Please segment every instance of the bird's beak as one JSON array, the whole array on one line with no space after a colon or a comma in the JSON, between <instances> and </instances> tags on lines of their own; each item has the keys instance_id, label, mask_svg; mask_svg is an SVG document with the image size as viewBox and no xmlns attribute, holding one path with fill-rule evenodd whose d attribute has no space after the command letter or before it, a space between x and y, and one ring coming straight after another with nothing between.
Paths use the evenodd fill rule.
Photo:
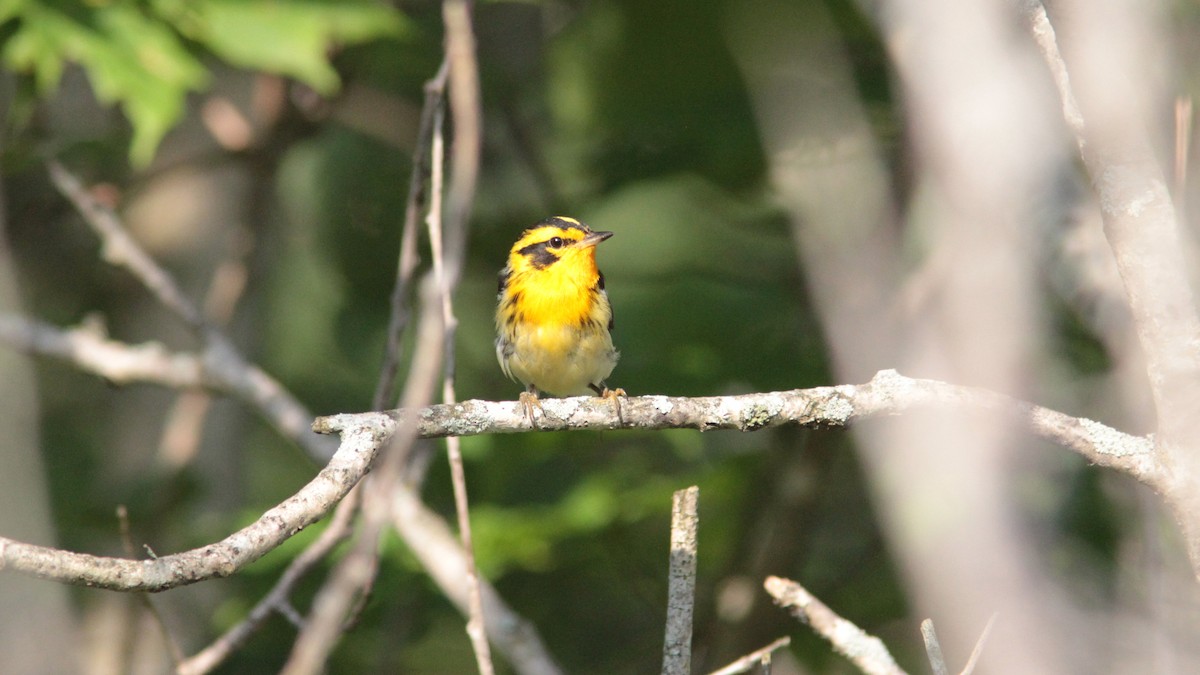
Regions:
<instances>
[{"instance_id":1,"label":"bird's beak","mask_svg":"<svg viewBox=\"0 0 1200 675\"><path fill-rule=\"evenodd\" d=\"M577 242L576 246L580 248L586 248L593 247L605 240L613 236L613 232L603 231L593 231L585 237Z\"/></svg>"}]
</instances>

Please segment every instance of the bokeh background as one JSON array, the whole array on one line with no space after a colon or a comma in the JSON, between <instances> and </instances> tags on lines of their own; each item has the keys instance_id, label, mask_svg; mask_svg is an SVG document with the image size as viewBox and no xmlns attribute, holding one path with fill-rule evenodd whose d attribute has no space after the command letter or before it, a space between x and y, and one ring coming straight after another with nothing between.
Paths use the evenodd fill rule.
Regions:
<instances>
[{"instance_id":1,"label":"bokeh background","mask_svg":"<svg viewBox=\"0 0 1200 675\"><path fill-rule=\"evenodd\" d=\"M468 261L456 299L458 397L513 400L520 389L495 364L492 320L497 272L521 229L551 214L571 215L616 235L599 249L623 357L610 382L632 394L715 395L866 381L879 368L990 387L1140 434L1151 429L1144 383L1086 177L1081 174L1051 81L1014 6L785 0L479 2L475 16L486 125L483 170L470 224ZM929 616L944 634L951 667L963 662L992 612L1001 614L982 672L1187 672L1196 657L1197 595L1169 520L1134 482L1006 429L930 413L902 428L866 424L862 436L838 431L540 433L463 439L479 569L538 630L567 673L653 673L661 662L671 492L695 484L702 493L694 669L705 673L784 634L794 640L773 673L852 673L850 664L768 600L760 585L768 573L796 579L838 612L884 640L907 670L926 672L917 624ZM135 238L232 332L242 349L318 414L367 410L381 361L422 90L442 59L440 4L226 1L64 3L29 0L0 8L6 309L65 326L100 322L114 339L194 349L194 338L127 274L102 262L98 242L46 177L45 160L57 157L119 211ZM127 506L134 541L162 555L220 539L295 491L320 468L243 405L147 386L115 387L63 363L3 354L11 434L0 446L1 535L80 551L122 555L116 507ZM0 612L22 649L0 653L1 672L159 673L170 667L159 633L135 597L64 587L0 573ZM395 537L388 541L373 598L334 654L329 673L468 673L475 667L461 618ZM1176 97L1194 94L1200 7L1184 1L1115 6L1133 102L1170 171ZM189 654L241 619L322 525L314 526L236 576L156 595L171 633ZM296 630L278 616L217 672L273 672L287 658ZM452 515L448 470L438 455L424 484L426 503ZM302 613L323 578L319 572L292 599ZM34 625L52 626L54 639L17 639Z\"/></svg>"}]
</instances>

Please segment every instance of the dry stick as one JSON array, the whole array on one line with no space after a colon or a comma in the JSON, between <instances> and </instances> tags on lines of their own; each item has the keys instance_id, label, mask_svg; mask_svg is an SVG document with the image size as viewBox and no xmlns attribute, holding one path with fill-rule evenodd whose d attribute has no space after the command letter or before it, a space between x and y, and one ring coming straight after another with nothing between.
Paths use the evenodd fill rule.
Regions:
<instances>
[{"instance_id":1,"label":"dry stick","mask_svg":"<svg viewBox=\"0 0 1200 675\"><path fill-rule=\"evenodd\" d=\"M51 178L60 191L71 200L86 222L102 239L102 258L113 265L126 268L154 294L161 304L187 322L192 329L201 335L209 329L200 309L184 295L168 274L144 251L126 231L115 213L92 197L80 180L70 173L57 160L51 160L48 165Z\"/></svg>"},{"instance_id":2,"label":"dry stick","mask_svg":"<svg viewBox=\"0 0 1200 675\"><path fill-rule=\"evenodd\" d=\"M408 453L416 439L416 424L410 421L397 426L374 472L374 478L364 489L362 509L363 519L361 532L354 547L338 565L315 598L309 619L295 641L291 655L281 672L285 675L308 675L323 671L327 659L344 627L344 621L356 595L369 581L377 547L390 512L392 487L401 480ZM419 405L430 400L438 377L442 356L442 332L435 285L426 282L421 295L422 309L411 370L406 383L403 399L406 405Z\"/></svg>"},{"instance_id":3,"label":"dry stick","mask_svg":"<svg viewBox=\"0 0 1200 675\"><path fill-rule=\"evenodd\" d=\"M170 352L162 343L152 342L135 345L110 340L99 327L91 324L65 329L17 314L0 312L0 342L27 353L63 360L79 370L96 375L118 385L133 383L150 383L177 389L206 389L228 393L234 392L231 385L211 376L199 355Z\"/></svg>"},{"instance_id":4,"label":"dry stick","mask_svg":"<svg viewBox=\"0 0 1200 675\"><path fill-rule=\"evenodd\" d=\"M969 658L960 675L972 675L975 668L982 653L984 647L996 620L998 614L993 613L984 628Z\"/></svg>"},{"instance_id":5,"label":"dry stick","mask_svg":"<svg viewBox=\"0 0 1200 675\"><path fill-rule=\"evenodd\" d=\"M1090 462L1121 471L1158 490L1167 486L1170 475L1157 461L1150 438L1129 435L1095 421L1069 415L983 389L903 376L893 370L882 370L869 383L752 394L695 398L656 396L630 397L622 401L623 426L619 425L610 405L594 396L542 400L545 415L538 420L539 429L550 431L691 428L703 431L726 429L750 431L785 425L843 428L852 422L900 414L915 409L938 407L953 413L964 408L994 410L1006 414L1014 424L1040 438L1078 453ZM416 412L421 437L528 432L531 428L519 402L471 400L452 405L437 405ZM403 410L384 413L340 414L316 419L314 429L321 433L343 433L366 429L385 434L395 425L396 417L407 417Z\"/></svg>"},{"instance_id":6,"label":"dry stick","mask_svg":"<svg viewBox=\"0 0 1200 675\"><path fill-rule=\"evenodd\" d=\"M772 652L790 645L790 637L784 636L759 649L745 655L718 670L713 671L708 675L736 675L747 672L756 665L761 665L765 668L769 666Z\"/></svg>"},{"instance_id":7,"label":"dry stick","mask_svg":"<svg viewBox=\"0 0 1200 675\"><path fill-rule=\"evenodd\" d=\"M350 535L362 488L355 488L339 504L330 522L313 543L291 561L273 588L255 606L242 621L232 627L204 649L181 662L177 669L177 675L202 675L214 669L245 643L276 610L288 615L290 608L288 598L296 584L335 547Z\"/></svg>"},{"instance_id":8,"label":"dry stick","mask_svg":"<svg viewBox=\"0 0 1200 675\"><path fill-rule=\"evenodd\" d=\"M886 369L864 384L721 397L691 398L656 396L631 397L621 402L625 425L619 427L611 406L593 397L543 400L546 416L538 419L540 427L556 429L660 429L671 428L759 430L788 424L817 428L841 428L855 422L937 407L952 415L964 409L980 408L1000 411L1033 436L1076 452L1090 462L1118 470L1159 491L1169 485L1170 475L1158 462L1150 438L1129 435L1095 421L1074 417L986 390L906 377ZM0 567L57 581L120 590L159 590L231 574L272 549L296 531L324 515L362 477L376 453L397 428L396 416L413 420L420 438L529 431L529 424L518 402L466 401L458 404L430 406L408 416L397 413L357 413L318 418L313 427L322 433L341 432L342 444L328 466L309 484L249 526L222 541L191 551L144 562L87 555L27 544L0 537Z\"/></svg>"},{"instance_id":9,"label":"dry stick","mask_svg":"<svg viewBox=\"0 0 1200 675\"><path fill-rule=\"evenodd\" d=\"M468 556L447 523L424 504L413 490L406 485L393 491L392 520L394 527L431 578L443 591L446 597L465 615L469 614L468 592L462 581L466 575ZM561 669L546 649L533 625L511 609L486 580L480 580L488 637L506 657L516 672L522 675L561 675Z\"/></svg>"},{"instance_id":10,"label":"dry stick","mask_svg":"<svg viewBox=\"0 0 1200 675\"><path fill-rule=\"evenodd\" d=\"M482 109L470 4L465 0L446 0L443 4L443 20L446 32L445 47L449 70L449 90L450 110L455 127L450 180L444 219L436 183L440 180L441 144L440 124L435 126L432 176L440 178L431 181L431 207L428 216L435 277L440 288L443 325L445 331L443 397L445 405L456 402L454 387L455 365L454 339L457 323L452 306L452 294L461 275L469 216L474 197L482 148ZM478 573L473 550L465 473L458 437L448 437L447 452L451 470L457 517L462 545L467 557L466 580L469 603L469 619L466 627L481 675L491 675L494 671L487 634Z\"/></svg>"},{"instance_id":11,"label":"dry stick","mask_svg":"<svg viewBox=\"0 0 1200 675\"><path fill-rule=\"evenodd\" d=\"M1173 480L1159 489L1179 522L1194 573L1200 578L1200 460L1196 456L1197 420L1195 413L1196 383L1200 375L1200 354L1196 348L1200 322L1190 285L1178 219L1164 176L1138 120L1119 119L1120 128L1111 121L1113 113L1101 109L1098 92L1113 86L1085 66L1071 77L1044 5L1036 3L1029 10L1030 28L1055 80L1065 110L1075 110L1066 117L1099 200L1106 237L1116 260L1146 365L1156 413L1155 449L1161 463L1173 466ZM1057 5L1082 16L1092 8L1069 2ZM1095 115L1088 121L1080 112ZM1076 90L1072 81L1084 83Z\"/></svg>"},{"instance_id":12,"label":"dry stick","mask_svg":"<svg viewBox=\"0 0 1200 675\"><path fill-rule=\"evenodd\" d=\"M799 584L791 580L770 576L764 581L764 587L778 605L787 609L796 617L808 625L818 634L830 642L835 649L868 675L904 675L882 642L877 638L866 633L852 623L836 614Z\"/></svg>"},{"instance_id":13,"label":"dry stick","mask_svg":"<svg viewBox=\"0 0 1200 675\"><path fill-rule=\"evenodd\" d=\"M697 563L698 515L699 487L692 486L673 493L669 563L668 598L662 670L663 675L691 675L691 648Z\"/></svg>"},{"instance_id":14,"label":"dry stick","mask_svg":"<svg viewBox=\"0 0 1200 675\"><path fill-rule=\"evenodd\" d=\"M143 560L88 555L28 544L0 537L0 570L8 569L46 579L78 585L124 591L159 591L230 575L276 548L306 526L318 520L339 503L366 473L385 438L370 430L359 430L343 435L341 446L327 466L295 494L268 510L256 521L219 541L189 551Z\"/></svg>"},{"instance_id":15,"label":"dry stick","mask_svg":"<svg viewBox=\"0 0 1200 675\"><path fill-rule=\"evenodd\" d=\"M428 170L426 156L432 144L433 129L435 118L444 98L448 71L448 61L444 60L436 75L424 84L425 95L413 158L398 261L396 282L391 299L391 309L385 353L372 405L372 410L382 410L391 403L401 354L401 340L408 323L411 282L418 263L417 242L420 218L428 198L425 181Z\"/></svg>"},{"instance_id":16,"label":"dry stick","mask_svg":"<svg viewBox=\"0 0 1200 675\"><path fill-rule=\"evenodd\" d=\"M212 394L202 391L186 391L179 394L165 418L159 442L158 456L168 466L179 468L190 462L198 452L204 423L212 404ZM244 258L250 254L249 234L237 238L241 245L235 246L228 259L219 264L213 275L203 306L203 314L213 326L224 326L228 324L245 289L248 278L247 264Z\"/></svg>"},{"instance_id":17,"label":"dry stick","mask_svg":"<svg viewBox=\"0 0 1200 675\"><path fill-rule=\"evenodd\" d=\"M372 404L372 410L382 410L391 402L401 355L401 341L408 324L410 287L418 261L417 244L420 215L428 198L426 190L427 152L432 153L435 125L439 124L447 79L448 61L444 60L436 75L424 84L425 96L412 163L412 169L397 267L397 277L391 300L391 309L385 352ZM368 580L360 591L356 602L346 616L346 630L351 630L373 595L382 550L377 549Z\"/></svg>"},{"instance_id":18,"label":"dry stick","mask_svg":"<svg viewBox=\"0 0 1200 675\"><path fill-rule=\"evenodd\" d=\"M1193 99L1189 96L1178 96L1175 103L1175 145L1174 168L1174 187L1175 205L1181 222L1187 222L1186 213L1187 178L1190 150L1191 134L1193 119Z\"/></svg>"},{"instance_id":19,"label":"dry stick","mask_svg":"<svg viewBox=\"0 0 1200 675\"><path fill-rule=\"evenodd\" d=\"M336 477L334 489L348 491L358 482L374 458L382 438L373 443L351 434L343 436L341 456L335 457L314 481L281 505L266 512L259 521L213 545L156 560L149 570L135 561L78 554L25 544L0 537L0 569L8 566L17 571L76 584L103 586L116 590L159 590L231 574L275 547L304 526L322 517L337 499L327 500L329 479ZM213 330L206 337L216 340L202 358L188 354L172 354L157 343L134 347L114 342L85 329L64 331L17 316L0 315L0 339L30 352L56 356L116 382L143 381L181 388L204 388L237 396L256 408L286 436L294 439L320 460L334 454L327 440L311 433L307 426L310 415L289 402L290 395L256 367L247 367L231 345ZM95 201L63 167L51 168L64 192L106 242L111 238L122 242L114 248L134 251L126 257L140 262L132 271L140 279L158 279L155 285L184 309L188 304L168 276L125 235L113 213ZM307 550L288 570L296 575L290 583L287 574L241 626L245 631L232 630L196 657L196 672L206 672L228 656L268 614L271 607L300 624L287 599L288 590L316 560L307 558ZM540 649L540 641L533 627L522 621L515 624L511 615L499 621L499 634L512 637L512 625L526 626L515 637ZM312 554L319 556L322 540L333 546L340 537L314 541ZM423 541L409 541L410 548L419 549ZM521 672L557 672L554 668ZM296 426L295 420L304 419L304 426ZM442 583L448 595L453 590Z\"/></svg>"},{"instance_id":20,"label":"dry stick","mask_svg":"<svg viewBox=\"0 0 1200 675\"><path fill-rule=\"evenodd\" d=\"M177 666L183 661L183 654L178 644L170 632L163 617L156 604L147 593L138 594L142 603L153 619L160 632L173 664ZM124 504L120 504L116 511L122 545L127 556L132 558L136 555L132 537L127 508Z\"/></svg>"},{"instance_id":21,"label":"dry stick","mask_svg":"<svg viewBox=\"0 0 1200 675\"><path fill-rule=\"evenodd\" d=\"M172 279L136 242L124 229L115 213L95 199L77 178L56 161L50 161L49 166L50 175L60 192L70 200L89 226L101 238L103 255L106 262L126 268L168 309L183 319L205 343L201 360L206 381L218 384L219 388L242 399L258 410L287 438L295 440L312 457L321 462L328 461L334 450L330 444L309 432L311 413L272 377L245 359L225 335L207 323L200 309L183 294Z\"/></svg>"},{"instance_id":22,"label":"dry stick","mask_svg":"<svg viewBox=\"0 0 1200 675\"><path fill-rule=\"evenodd\" d=\"M921 633L924 641L927 653L934 675L949 675L944 656L932 620L927 618L923 620L920 626Z\"/></svg>"}]
</instances>

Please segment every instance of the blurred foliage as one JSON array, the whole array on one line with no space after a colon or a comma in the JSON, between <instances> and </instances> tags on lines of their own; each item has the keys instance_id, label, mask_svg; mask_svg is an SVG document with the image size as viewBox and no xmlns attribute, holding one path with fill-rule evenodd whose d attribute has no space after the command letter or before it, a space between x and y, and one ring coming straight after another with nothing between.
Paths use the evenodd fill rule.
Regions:
<instances>
[{"instance_id":1,"label":"blurred foliage","mask_svg":"<svg viewBox=\"0 0 1200 675\"><path fill-rule=\"evenodd\" d=\"M181 120L187 94L206 88L212 79L204 57L210 54L234 66L291 76L325 95L334 94L340 81L327 56L334 45L353 44L400 33L404 25L400 13L371 1L278 2L274 0L120 0L86 3L50 0L10 0L0 4L0 29L4 34L3 61L8 68L31 76L36 91L44 96L56 88L68 63L79 64L87 73L98 100L121 106L134 130L129 154L135 166L147 166L164 135Z\"/></svg>"},{"instance_id":2,"label":"blurred foliage","mask_svg":"<svg viewBox=\"0 0 1200 675\"><path fill-rule=\"evenodd\" d=\"M598 251L616 313L615 340L624 355L610 382L634 394L706 395L799 388L832 382L821 331L810 305L788 227L771 194L754 116L723 30L731 0L599 0L583 2L493 2L476 5L488 141L464 276L456 302L459 398L513 399L520 389L494 363L492 316L497 272L522 228L557 211L617 234ZM759 586L766 573L796 577L836 610L886 639L905 665L921 669L918 631L874 515L849 439L842 433L778 429L751 434L693 432L532 434L464 439L480 567L517 611L533 621L569 673L654 672L661 656L671 492L696 483L702 488L696 668L714 668L785 633L794 637L792 652L815 671L846 672L839 657L766 599ZM33 88L9 107L13 139L33 129L94 182L128 184L127 199L171 171L151 161L169 129L199 114L195 95L239 76L217 66L287 75L337 103L351 85L415 108L441 57L439 4L276 0L98 0L90 3L0 0L0 54L18 82ZM253 357L319 414L363 409L369 404L383 343L412 152L344 116L312 114L292 98L270 139L245 151L196 158L195 165L230 164L247 170L255 244L249 289L232 329ZM129 504L136 537L161 553L207 543L248 522L310 478L316 467L251 414L223 403L205 425L206 443L193 463L171 469L154 460L154 444L175 395L143 386L116 390L58 364L40 365L46 451L63 545L81 551L116 552L115 504ZM22 263L30 312L65 325L102 312L119 339L160 339L183 349L189 340L170 317L156 316L136 283L99 263L95 243L47 186L40 166L6 154L11 240ZM378 585L359 624L336 652L329 672L470 673L473 663L461 620L398 541L387 542ZM230 580L160 595L191 652L242 618L322 525L316 525ZM901 135L881 43L855 2L827 0L888 159L903 167ZM133 138L63 138L41 117L73 63L83 70L99 103L121 105ZM1042 501L1048 521L1097 558L1114 555L1114 524L1096 480L1075 480L1066 502ZM277 616L219 672L274 672L286 657L295 630ZM1103 356L1080 322L1066 316L1061 347L1083 372L1105 368ZM452 512L447 468L438 455L425 485L425 499L446 515ZM143 424L146 448L112 450L120 419ZM319 573L292 600L303 612L320 582ZM192 258L162 253L179 273ZM78 592L81 608L95 600L96 591ZM214 190L204 200L236 199Z\"/></svg>"}]
</instances>

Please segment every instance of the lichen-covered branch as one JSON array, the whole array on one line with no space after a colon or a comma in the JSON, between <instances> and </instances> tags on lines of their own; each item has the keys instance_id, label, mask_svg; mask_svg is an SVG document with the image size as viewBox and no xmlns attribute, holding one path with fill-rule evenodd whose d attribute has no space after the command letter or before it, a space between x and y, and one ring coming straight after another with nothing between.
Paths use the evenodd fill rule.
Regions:
<instances>
[{"instance_id":1,"label":"lichen-covered branch","mask_svg":"<svg viewBox=\"0 0 1200 675\"><path fill-rule=\"evenodd\" d=\"M1120 470L1159 490L1165 486L1165 473L1154 457L1152 442L1147 438L1130 435L1089 419L1072 416L986 390L903 376L893 370L884 370L867 383L763 393L693 398L652 395L621 399L623 425L619 423L609 401L594 396L543 400L536 426L540 431L691 428L706 431L724 429L751 431L785 425L813 427L843 427L851 423L930 406L987 408L1005 412L1034 436L1075 451L1093 463ZM417 411L419 435L427 438L531 431L532 427L519 403L471 400L451 405L436 405ZM319 433L343 433L363 426L387 433L403 411L344 414L318 418L312 427Z\"/></svg>"},{"instance_id":2,"label":"lichen-covered branch","mask_svg":"<svg viewBox=\"0 0 1200 675\"><path fill-rule=\"evenodd\" d=\"M808 625L818 634L830 642L834 648L857 666L861 671L870 675L906 675L904 671L898 666L883 642L837 614L795 581L773 576L765 580L764 587L778 605L787 609L796 617Z\"/></svg>"},{"instance_id":3,"label":"lichen-covered branch","mask_svg":"<svg viewBox=\"0 0 1200 675\"><path fill-rule=\"evenodd\" d=\"M691 652L697 566L698 514L699 487L692 486L687 489L676 491L673 496L669 562L667 616L663 654L662 675L689 675L691 671Z\"/></svg>"},{"instance_id":4,"label":"lichen-covered branch","mask_svg":"<svg viewBox=\"0 0 1200 675\"><path fill-rule=\"evenodd\" d=\"M253 523L217 542L185 552L144 560L89 555L29 544L0 537L0 570L8 569L46 579L77 585L124 591L159 591L232 574L271 551L305 527L318 520L334 507L364 475L384 439L367 428L361 428L344 436L340 448L326 467L294 495L267 511Z\"/></svg>"},{"instance_id":5,"label":"lichen-covered branch","mask_svg":"<svg viewBox=\"0 0 1200 675\"><path fill-rule=\"evenodd\" d=\"M1004 412L1034 436L1077 452L1091 462L1121 471L1160 491L1171 490L1170 474L1158 463L1150 439L1126 434L1095 421L1078 418L985 390L905 377L891 370L879 372L869 383L744 395L692 398L657 396L630 397L622 401L623 425L619 425L609 400L588 397L545 399L538 423L540 430L662 429L673 428L756 430L789 424L813 427L835 427L933 406L945 407L949 416L957 410L984 407ZM80 554L0 538L0 567L62 582L127 591L158 591L232 573L270 551L300 529L322 517L361 479L375 455L395 430L401 411L386 413L341 414L317 419L312 427L320 433L341 433L341 446L328 465L309 484L249 526L219 542L195 550L145 561ZM523 409L517 402L472 401L419 408L416 433L422 437L531 431Z\"/></svg>"}]
</instances>

